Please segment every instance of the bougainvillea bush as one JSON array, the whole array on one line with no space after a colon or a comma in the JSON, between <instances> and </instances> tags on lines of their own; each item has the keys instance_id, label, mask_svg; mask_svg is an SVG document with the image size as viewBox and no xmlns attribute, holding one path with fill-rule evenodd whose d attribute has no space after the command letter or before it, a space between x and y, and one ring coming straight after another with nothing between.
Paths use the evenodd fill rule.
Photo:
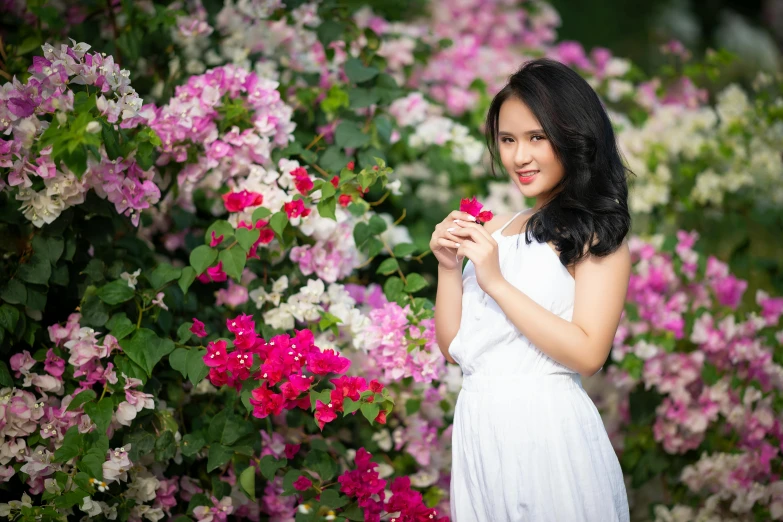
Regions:
<instances>
[{"instance_id":1,"label":"bougainvillea bush","mask_svg":"<svg viewBox=\"0 0 783 522\"><path fill-rule=\"evenodd\" d=\"M432 258L425 249L434 224L460 203L499 214L525 205L506 185L488 179L479 125L489 97L525 57L549 55L577 69L596 87L612 113L626 158L637 174L632 207L647 239L633 238L634 272L625 316L610 360L592 386L628 479L634 513L661 520L687 520L702 516L780 518L780 299L743 281L710 251L715 243L701 223L729 223L756 202L766 218L757 229L773 231L779 194L780 81L762 77L752 92L729 86L714 105L698 79L716 72L722 53L696 64L674 43L666 48L677 68L650 79L620 56L556 39L557 12L542 2L441 2L423 18L386 20L367 7L355 10L336 2L239 1L235 2L6 2L4 15L19 21L3 38L0 68L0 244L0 514L25 521L91 516L133 521L178 518L194 520L437 520L448 516L451 418L461 378L457 366L446 366L434 339ZM703 236L679 233L680 219ZM754 159L750 169L738 176L744 158Z\"/></svg>"}]
</instances>

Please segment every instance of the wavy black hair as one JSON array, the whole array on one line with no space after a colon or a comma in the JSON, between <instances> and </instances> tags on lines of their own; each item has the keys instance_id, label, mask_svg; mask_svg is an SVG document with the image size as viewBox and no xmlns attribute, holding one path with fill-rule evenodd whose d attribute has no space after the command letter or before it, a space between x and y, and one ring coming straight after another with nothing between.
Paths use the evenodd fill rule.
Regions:
<instances>
[{"instance_id":1,"label":"wavy black hair","mask_svg":"<svg viewBox=\"0 0 783 522\"><path fill-rule=\"evenodd\" d=\"M523 102L537 118L564 170L564 176L553 189L553 196L527 221L525 239L529 245L531 236L540 242L553 242L560 254L560 261L566 267L583 259L589 254L605 256L617 250L630 230L631 220L627 202L628 192L627 176L630 172L622 161L612 126L605 109L596 93L579 74L562 63L550 59L542 58L527 62L514 74L491 102L486 119L486 138L492 161L491 166L493 175L497 176L496 165L501 166L498 142L498 125L500 108L507 99L514 97Z\"/></svg>"}]
</instances>

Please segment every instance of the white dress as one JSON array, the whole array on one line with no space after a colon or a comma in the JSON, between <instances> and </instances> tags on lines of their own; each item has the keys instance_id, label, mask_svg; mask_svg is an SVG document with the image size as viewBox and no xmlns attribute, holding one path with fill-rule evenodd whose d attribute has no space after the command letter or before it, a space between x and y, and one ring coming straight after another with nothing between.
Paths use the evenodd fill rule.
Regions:
<instances>
[{"instance_id":1,"label":"white dress","mask_svg":"<svg viewBox=\"0 0 783 522\"><path fill-rule=\"evenodd\" d=\"M453 455L450 500L452 522L612 522L629 520L629 509L622 471L596 407L582 387L580 375L543 354L513 325L495 301L478 286L473 262L468 261L463 272L462 316L459 330L448 351L462 369L464 376L455 411L452 448ZM499 244L501 272L509 282L545 308L570 322L573 313L575 281L549 244L534 241L527 246L523 236L505 236L501 233L520 213L492 235Z\"/></svg>"}]
</instances>

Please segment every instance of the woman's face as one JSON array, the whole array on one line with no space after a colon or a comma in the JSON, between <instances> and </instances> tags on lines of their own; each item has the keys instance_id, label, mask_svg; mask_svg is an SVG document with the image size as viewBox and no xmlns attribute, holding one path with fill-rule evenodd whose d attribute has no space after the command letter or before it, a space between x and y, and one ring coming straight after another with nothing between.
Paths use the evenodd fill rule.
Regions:
<instances>
[{"instance_id":1,"label":"woman's face","mask_svg":"<svg viewBox=\"0 0 783 522\"><path fill-rule=\"evenodd\" d=\"M522 101L515 97L511 97L504 102L500 109L498 123L498 147L503 165L522 194L526 197L536 199L536 209L540 208L551 196L551 191L564 176L564 170L540 124L532 112Z\"/></svg>"}]
</instances>

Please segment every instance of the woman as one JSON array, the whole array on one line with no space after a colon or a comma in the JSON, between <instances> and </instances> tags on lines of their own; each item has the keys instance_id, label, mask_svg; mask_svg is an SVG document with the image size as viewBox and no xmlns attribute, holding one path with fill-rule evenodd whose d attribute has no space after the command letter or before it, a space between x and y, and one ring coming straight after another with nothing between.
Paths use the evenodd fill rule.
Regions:
<instances>
[{"instance_id":1,"label":"woman","mask_svg":"<svg viewBox=\"0 0 783 522\"><path fill-rule=\"evenodd\" d=\"M577 73L555 61L540 59L526 63L494 98L487 116L487 140L494 164L502 164L516 189L536 202L532 209L509 216L498 216L482 227L469 214L455 211L436 227L429 245L439 262L435 315L437 340L446 359L460 365L464 378L454 417L451 499L452 519L458 522L546 521L561 522L606 522L630 520L622 472L597 410L581 386L581 377L596 374L607 359L622 312L630 275L630 252L624 240L630 229L626 176L609 119L597 95ZM469 260L461 273L462 259Z\"/></svg>"}]
</instances>

